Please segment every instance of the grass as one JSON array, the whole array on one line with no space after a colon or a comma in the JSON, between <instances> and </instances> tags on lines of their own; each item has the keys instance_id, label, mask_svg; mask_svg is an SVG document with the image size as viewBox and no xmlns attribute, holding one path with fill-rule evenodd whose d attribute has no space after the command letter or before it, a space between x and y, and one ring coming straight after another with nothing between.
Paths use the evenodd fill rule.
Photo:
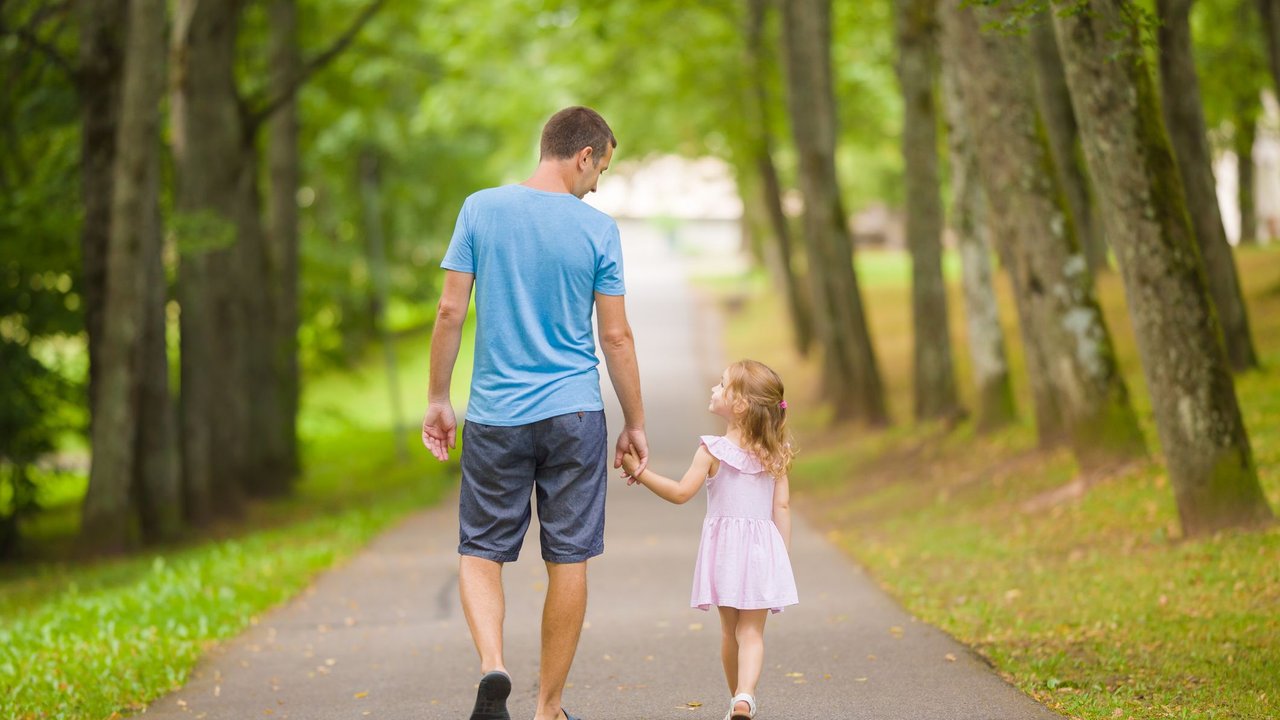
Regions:
<instances>
[{"instance_id":1,"label":"grass","mask_svg":"<svg viewBox=\"0 0 1280 720\"><path fill-rule=\"evenodd\" d=\"M420 448L417 425L425 407L428 339L424 332L399 338L402 420L393 424L381 352L375 351L353 371L314 378L306 382L302 417L304 475L292 498L251 504L245 520L212 528L205 537L127 558L91 563L48 562L5 568L0 580L0 717L22 719L107 718L142 710L150 701L182 685L196 661L212 643L235 636L267 610L302 591L316 574L332 567L413 510L437 503L456 482L456 461L441 466ZM68 477L49 486L52 509L27 530L35 540L54 545L74 536L84 477ZM454 377L455 400L464 398L471 364L466 342Z\"/></svg>"},{"instance_id":2,"label":"grass","mask_svg":"<svg viewBox=\"0 0 1280 720\"><path fill-rule=\"evenodd\" d=\"M1099 295L1116 343L1117 355L1155 457L1098 479L1085 491L1054 498L1077 477L1077 466L1067 450L1039 451L1030 421L981 437L965 422L954 428L910 422L911 343L909 285L894 264L906 261L864 253L858 263L868 315L896 426L882 432L829 423L830 409L817 401L816 364L791 352L785 339L761 337L758 327L784 327L785 312L776 293L756 292L728 324L726 346L736 356L753 356L774 366L786 378L801 454L792 472L798 505L916 616L938 626L984 654L1007 679L1054 710L1077 718L1273 718L1280 710L1280 528L1191 539L1182 537L1171 489L1158 456L1158 442L1117 275L1099 278ZM1280 250L1248 249L1237 253L1254 330L1266 369L1237 377L1236 385L1266 495L1274 509L1280 507ZM997 288L1021 411L1028 416L1030 404L1008 286ZM958 288L952 287L950 311L958 371L967 402L973 403Z\"/></svg>"}]
</instances>

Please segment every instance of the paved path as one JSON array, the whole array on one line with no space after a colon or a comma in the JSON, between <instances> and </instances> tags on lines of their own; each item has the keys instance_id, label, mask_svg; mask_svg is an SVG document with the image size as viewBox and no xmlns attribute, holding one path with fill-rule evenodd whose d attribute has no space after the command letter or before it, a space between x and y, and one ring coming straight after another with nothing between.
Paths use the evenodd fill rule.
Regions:
<instances>
[{"instance_id":1,"label":"paved path","mask_svg":"<svg viewBox=\"0 0 1280 720\"><path fill-rule=\"evenodd\" d=\"M479 665L456 597L456 506L449 504L417 515L382 536L344 566L322 576L301 597L266 615L244 635L209 653L184 689L153 704L146 717L227 719L282 718L312 720L372 718L466 720L474 695ZM913 619L799 517L794 526L793 556L801 604L769 620L766 633L766 668L759 687L760 719L1043 719L1058 717L1005 683L980 660L939 631ZM619 480L610 488L606 555L591 562L588 618L565 700L567 709L590 720L694 719L722 720L729 699L718 658L718 618L687 607L703 502L675 507ZM639 345L654 467L667 474L683 472L700 435L719 430L705 409L710 386L721 369L715 327L707 326L661 244L628 237L629 308ZM515 720L531 719L536 695L538 628L545 574L538 554L536 527L531 529L520 561L506 567L508 662L515 682L510 708ZM611 407L611 435L619 426L619 412Z\"/></svg>"}]
</instances>

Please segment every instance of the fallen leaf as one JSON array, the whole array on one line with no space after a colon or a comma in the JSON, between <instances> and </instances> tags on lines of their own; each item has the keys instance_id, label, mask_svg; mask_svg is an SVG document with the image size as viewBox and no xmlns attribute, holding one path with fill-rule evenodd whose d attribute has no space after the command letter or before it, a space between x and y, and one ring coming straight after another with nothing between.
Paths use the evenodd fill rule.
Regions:
<instances>
[{"instance_id":1,"label":"fallen leaf","mask_svg":"<svg viewBox=\"0 0 1280 720\"><path fill-rule=\"evenodd\" d=\"M691 631L700 631L703 629L703 625L700 623L692 623L687 627Z\"/></svg>"},{"instance_id":2,"label":"fallen leaf","mask_svg":"<svg viewBox=\"0 0 1280 720\"><path fill-rule=\"evenodd\" d=\"M702 706L702 703L698 701L690 701L686 703L686 707L693 708L697 708Z\"/></svg>"},{"instance_id":3,"label":"fallen leaf","mask_svg":"<svg viewBox=\"0 0 1280 720\"><path fill-rule=\"evenodd\" d=\"M365 698L369 695L368 691L362 691L354 694L354 699L361 699Z\"/></svg>"},{"instance_id":4,"label":"fallen leaf","mask_svg":"<svg viewBox=\"0 0 1280 720\"><path fill-rule=\"evenodd\" d=\"M804 674L799 672L790 672L785 674L786 677L795 678L804 677Z\"/></svg>"},{"instance_id":5,"label":"fallen leaf","mask_svg":"<svg viewBox=\"0 0 1280 720\"><path fill-rule=\"evenodd\" d=\"M947 653L944 657L949 662L956 662L957 659L955 655L951 653Z\"/></svg>"},{"instance_id":6,"label":"fallen leaf","mask_svg":"<svg viewBox=\"0 0 1280 720\"><path fill-rule=\"evenodd\" d=\"M868 678L866 677L855 678L856 683L857 682L867 682Z\"/></svg>"}]
</instances>

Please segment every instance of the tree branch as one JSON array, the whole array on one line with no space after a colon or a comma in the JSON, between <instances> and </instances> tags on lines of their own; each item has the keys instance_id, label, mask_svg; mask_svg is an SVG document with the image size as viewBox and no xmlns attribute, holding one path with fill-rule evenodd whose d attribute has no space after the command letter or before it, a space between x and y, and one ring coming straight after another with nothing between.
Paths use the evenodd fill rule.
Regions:
<instances>
[{"instance_id":1,"label":"tree branch","mask_svg":"<svg viewBox=\"0 0 1280 720\"><path fill-rule=\"evenodd\" d=\"M374 15L385 4L386 0L371 0L342 35L341 35L325 50L306 62L299 74L277 95L269 99L249 115L250 130L255 129L281 107L291 100L302 86L316 73L327 65L345 50Z\"/></svg>"}]
</instances>

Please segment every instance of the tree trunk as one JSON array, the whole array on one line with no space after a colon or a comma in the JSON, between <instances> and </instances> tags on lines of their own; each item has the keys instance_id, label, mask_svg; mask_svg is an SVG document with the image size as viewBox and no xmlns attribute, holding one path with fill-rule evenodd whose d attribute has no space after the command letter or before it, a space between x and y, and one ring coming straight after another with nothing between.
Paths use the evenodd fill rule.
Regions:
<instances>
[{"instance_id":1,"label":"tree trunk","mask_svg":"<svg viewBox=\"0 0 1280 720\"><path fill-rule=\"evenodd\" d=\"M110 212L111 223L107 259L107 277L97 407L98 417L93 430L93 456L89 485L83 507L80 542L84 548L99 552L115 552L125 549L133 541L135 516L129 498L136 463L135 442L139 428L137 381L140 371L146 307L144 286L149 259L142 253L159 249L143 238L158 235L158 212L160 100L164 89L163 44L165 0L131 0L128 9L128 42L126 46Z\"/></svg>"},{"instance_id":2,"label":"tree trunk","mask_svg":"<svg viewBox=\"0 0 1280 720\"><path fill-rule=\"evenodd\" d=\"M768 109L773 106L765 81L767 63L765 59L764 25L769 4L768 0L749 0L746 32L746 77L750 86L746 102L753 116L754 136L752 140L755 170L760 180L760 199L767 214L774 249L767 253L778 260L770 266L777 268L778 279L786 295L796 349L802 355L807 355L813 341L813 326L811 296L802 289L805 285L795 264L791 230L782 203L782 187L773 157L772 124Z\"/></svg>"},{"instance_id":3,"label":"tree trunk","mask_svg":"<svg viewBox=\"0 0 1280 720\"><path fill-rule=\"evenodd\" d=\"M177 539L184 527L182 479L179 470L177 416L171 391L167 341L167 283L163 258L163 222L157 205L148 231L142 236L144 271L144 309L139 386L138 434L136 440L137 463L134 481L135 493L143 539L149 544ZM162 53L156 62L164 71L163 40Z\"/></svg>"},{"instance_id":4,"label":"tree trunk","mask_svg":"<svg viewBox=\"0 0 1280 720\"><path fill-rule=\"evenodd\" d=\"M1074 452L1082 468L1089 469L1144 454L1145 445L1122 378L1117 369L1110 336L1093 291L1092 276L1077 243L1073 223L1058 185L1030 79L1018 70L1030 64L1028 45L1020 38L996 32L982 33L980 26L1005 19L1001 12L961 6L962 0L948 0L944 22L958 67L956 75L974 140L975 155L991 209L988 218L1011 275L1025 316L1039 352Z\"/></svg>"},{"instance_id":5,"label":"tree trunk","mask_svg":"<svg viewBox=\"0 0 1280 720\"><path fill-rule=\"evenodd\" d=\"M1267 49L1268 63L1274 84L1277 97L1280 98L1280 0L1257 0L1258 6L1258 12Z\"/></svg>"},{"instance_id":6,"label":"tree trunk","mask_svg":"<svg viewBox=\"0 0 1280 720\"><path fill-rule=\"evenodd\" d=\"M271 432L272 466L281 479L291 482L300 471L297 443L297 417L300 399L300 378L298 360L299 300L298 295L299 265L298 194L300 171L297 102L291 97L272 116L267 123L268 203L268 228L271 287L275 288L276 325L273 334L275 377L279 392L279 409L274 417ZM272 94L282 93L301 72L301 61L297 41L297 0L273 0L268 9L271 28L270 43Z\"/></svg>"},{"instance_id":7,"label":"tree trunk","mask_svg":"<svg viewBox=\"0 0 1280 720\"><path fill-rule=\"evenodd\" d=\"M804 224L811 282L815 293L815 328L823 350L823 385L834 406L836 419L857 419L877 426L888 422L883 390L853 266L853 247L841 201L835 165L836 113L830 64L830 0L794 0L783 5L788 77L788 102L800 169L800 186L805 199Z\"/></svg>"},{"instance_id":8,"label":"tree trunk","mask_svg":"<svg viewBox=\"0 0 1280 720\"><path fill-rule=\"evenodd\" d=\"M992 277L985 204L972 153L972 139L963 116L963 109L954 78L954 63L943 63L942 79L944 103L948 125L951 177L953 225L961 258L968 347L977 399L976 426L979 432L987 432L1005 426L1017 418L1004 339Z\"/></svg>"},{"instance_id":9,"label":"tree trunk","mask_svg":"<svg viewBox=\"0 0 1280 720\"><path fill-rule=\"evenodd\" d=\"M1257 129L1256 110L1252 109L1241 109L1236 113L1235 128L1233 135L1233 149L1236 155L1237 185L1237 197L1240 219L1239 245L1257 245L1258 239L1255 194L1253 150Z\"/></svg>"},{"instance_id":10,"label":"tree trunk","mask_svg":"<svg viewBox=\"0 0 1280 720\"><path fill-rule=\"evenodd\" d=\"M905 174L906 237L912 260L912 301L914 392L914 412L917 420L953 418L963 413L957 397L949 331L946 288L942 270L942 238L943 220L937 164L937 124L934 93L937 0L895 0L895 14L899 54L897 70L904 101L904 120L902 140Z\"/></svg>"},{"instance_id":11,"label":"tree trunk","mask_svg":"<svg viewBox=\"0 0 1280 720\"><path fill-rule=\"evenodd\" d=\"M1164 117L1184 188L1192 225L1206 272L1210 292L1224 335L1227 354L1231 367L1238 372L1257 367L1258 363L1234 259L1222 222L1212 167L1212 153L1207 140L1198 78L1194 64L1189 16L1192 0L1156 0L1160 21L1158 32L1160 67Z\"/></svg>"},{"instance_id":12,"label":"tree trunk","mask_svg":"<svg viewBox=\"0 0 1280 720\"><path fill-rule=\"evenodd\" d=\"M1088 176L1078 149L1078 125L1072 108L1061 59L1048 10L1038 12L1031 22L1031 45L1039 104L1059 181L1076 228L1079 243L1094 274L1108 270L1107 248L1094 211Z\"/></svg>"},{"instance_id":13,"label":"tree trunk","mask_svg":"<svg viewBox=\"0 0 1280 720\"><path fill-rule=\"evenodd\" d=\"M91 421L94 414L101 360L105 302L106 258L110 229L111 189L120 99L127 0L79 0L76 4L80 32L78 89L81 107L82 151L81 156L81 193L84 209L81 237L83 277L82 287L89 352L89 383L88 392Z\"/></svg>"},{"instance_id":14,"label":"tree trunk","mask_svg":"<svg viewBox=\"0 0 1280 720\"><path fill-rule=\"evenodd\" d=\"M174 27L175 78L172 108L181 265L180 300L182 311L182 410L184 479L189 517L198 522L212 514L239 516L243 507L242 479L247 460L248 407L245 395L244 330L242 307L231 290L240 286L239 264L235 263L242 176L243 124L233 73L238 9L233 2L220 3L180 0Z\"/></svg>"},{"instance_id":15,"label":"tree trunk","mask_svg":"<svg viewBox=\"0 0 1280 720\"><path fill-rule=\"evenodd\" d=\"M1087 12L1054 18L1091 175L1097 183L1107 236L1116 251L1157 425L1185 534L1194 535L1271 520L1272 514L1260 487L1249 441L1243 424L1216 314L1211 306L1175 162L1161 118L1159 101L1138 37L1135 6L1118 0L1093 0Z\"/></svg>"},{"instance_id":16,"label":"tree trunk","mask_svg":"<svg viewBox=\"0 0 1280 720\"><path fill-rule=\"evenodd\" d=\"M277 436L281 423L281 392L278 384L275 342L277 323L273 300L279 290L272 287L266 233L263 223L261 191L259 185L259 158L254 136L247 133L241 139L240 158L233 210L237 229L237 243L233 260L241 280L239 285L225 287L229 299L237 305L244 339L241 392L236 401L243 406L238 409L248 420L248 435L244 437L245 459L239 478L246 493L256 497L282 496L292 487L291 476L285 471L283 439Z\"/></svg>"}]
</instances>

